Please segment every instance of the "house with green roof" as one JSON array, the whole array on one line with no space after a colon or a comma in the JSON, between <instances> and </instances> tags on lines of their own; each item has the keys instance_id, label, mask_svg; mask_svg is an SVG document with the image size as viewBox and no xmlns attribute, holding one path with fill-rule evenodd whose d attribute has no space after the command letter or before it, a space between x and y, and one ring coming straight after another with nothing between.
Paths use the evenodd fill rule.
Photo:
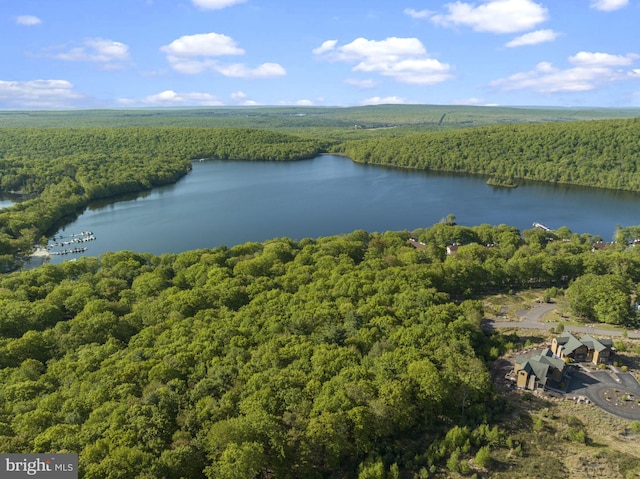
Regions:
<instances>
[{"instance_id":1,"label":"house with green roof","mask_svg":"<svg viewBox=\"0 0 640 479\"><path fill-rule=\"evenodd\" d=\"M562 359L568 358L576 362L591 361L596 364L604 363L610 361L613 354L613 342L611 338L597 339L588 334L579 339L569 332L565 332L559 337L552 340L551 351L558 357Z\"/></svg>"},{"instance_id":2,"label":"house with green roof","mask_svg":"<svg viewBox=\"0 0 640 479\"><path fill-rule=\"evenodd\" d=\"M581 342L586 345L588 349L587 360L591 361L596 364L609 362L613 354L613 340L610 338L606 338L596 339L587 334L581 337Z\"/></svg>"},{"instance_id":3,"label":"house with green roof","mask_svg":"<svg viewBox=\"0 0 640 479\"><path fill-rule=\"evenodd\" d=\"M516 387L532 390L539 388L554 387L559 387L563 379L565 371L565 362L561 359L557 358L550 349L545 349L542 353L534 355L530 357L522 356L515 357L515 366L514 370L516 378Z\"/></svg>"},{"instance_id":4,"label":"house with green roof","mask_svg":"<svg viewBox=\"0 0 640 479\"><path fill-rule=\"evenodd\" d=\"M551 351L558 357L562 359L569 358L574 361L579 362L585 361L587 359L588 347L572 334L568 332L566 332L559 337L552 340Z\"/></svg>"}]
</instances>

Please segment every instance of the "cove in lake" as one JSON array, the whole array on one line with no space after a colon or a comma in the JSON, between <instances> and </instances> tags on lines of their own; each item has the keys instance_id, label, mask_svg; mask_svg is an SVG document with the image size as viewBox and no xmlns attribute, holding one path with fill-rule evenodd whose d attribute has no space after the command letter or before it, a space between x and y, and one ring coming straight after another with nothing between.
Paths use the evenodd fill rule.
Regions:
<instances>
[{"instance_id":1,"label":"cove in lake","mask_svg":"<svg viewBox=\"0 0 640 479\"><path fill-rule=\"evenodd\" d=\"M158 254L258 241L284 236L296 239L335 235L361 229L371 232L407 230L431 226L450 214L455 214L457 224L472 226L485 223L493 225L506 224L523 230L531 228L533 222L540 222L554 229L564 225L577 233L590 233L611 240L617 224L624 226L640 224L639 206L640 194L526 182L516 189L496 188L486 185L486 178L463 175L448 175L357 164L347 158L330 155L323 155L311 160L288 162L207 161L194 163L192 172L173 185L162 187L132 198L92 205L80 216L57 234L62 235L91 230L97 239L88 244L86 255L96 256L109 251L128 250ZM77 255L52 256L51 263L67 260Z\"/></svg>"},{"instance_id":2,"label":"cove in lake","mask_svg":"<svg viewBox=\"0 0 640 479\"><path fill-rule=\"evenodd\" d=\"M6 208L7 208L15 204L15 202L13 198L7 195L4 195L0 194L0 210Z\"/></svg>"}]
</instances>

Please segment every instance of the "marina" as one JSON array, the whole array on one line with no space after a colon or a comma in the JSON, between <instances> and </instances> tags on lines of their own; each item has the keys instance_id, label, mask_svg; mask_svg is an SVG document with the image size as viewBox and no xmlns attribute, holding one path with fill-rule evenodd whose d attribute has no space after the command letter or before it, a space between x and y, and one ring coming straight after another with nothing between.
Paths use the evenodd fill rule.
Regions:
<instances>
[{"instance_id":1,"label":"marina","mask_svg":"<svg viewBox=\"0 0 640 479\"><path fill-rule=\"evenodd\" d=\"M79 254L88 251L88 247L82 246L68 247L68 246L97 240L92 231L83 231L78 233L73 233L65 236L63 235L58 235L51 238L45 248L39 245L35 245L32 255L34 257L48 258L52 256L61 256L73 254ZM64 248L62 249L55 249L57 248Z\"/></svg>"},{"instance_id":2,"label":"marina","mask_svg":"<svg viewBox=\"0 0 640 479\"><path fill-rule=\"evenodd\" d=\"M95 240L95 237L91 231L86 231L84 232L72 234L68 236L54 236L52 239L53 242L47 245L47 249L51 249L55 247L60 247L67 246L73 244L83 243ZM71 238L66 241L56 241L56 238L61 239Z\"/></svg>"}]
</instances>

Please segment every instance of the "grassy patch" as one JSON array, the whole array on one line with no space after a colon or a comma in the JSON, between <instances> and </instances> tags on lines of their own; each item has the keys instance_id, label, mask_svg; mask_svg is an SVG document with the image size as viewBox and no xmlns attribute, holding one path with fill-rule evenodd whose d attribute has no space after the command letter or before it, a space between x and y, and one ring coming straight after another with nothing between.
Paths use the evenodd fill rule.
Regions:
<instances>
[{"instance_id":1,"label":"grassy patch","mask_svg":"<svg viewBox=\"0 0 640 479\"><path fill-rule=\"evenodd\" d=\"M577 404L567 400L544 401L539 398L524 400L518 392L509 396L509 404L520 411L515 422L512 415L505 417L502 426L511 437L512 448L505 448L492 452L492 478L546 478L561 475L572 477L596 477L594 473L608 471L608 477L633 477L640 469L640 448L635 437L625 437L631 422L610 415L593 405ZM518 452L515 445L522 445Z\"/></svg>"}]
</instances>

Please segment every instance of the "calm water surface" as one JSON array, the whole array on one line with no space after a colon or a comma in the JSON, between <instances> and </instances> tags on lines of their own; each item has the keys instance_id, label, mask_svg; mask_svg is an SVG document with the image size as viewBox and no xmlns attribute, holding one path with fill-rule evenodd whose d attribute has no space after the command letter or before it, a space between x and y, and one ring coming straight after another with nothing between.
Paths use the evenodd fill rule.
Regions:
<instances>
[{"instance_id":1,"label":"calm water surface","mask_svg":"<svg viewBox=\"0 0 640 479\"><path fill-rule=\"evenodd\" d=\"M158 254L242 243L286 236L296 239L340 234L359 229L370 231L400 230L431 226L449 214L454 214L459 224L471 226L486 223L493 225L506 224L527 230L535 220L555 229L564 225L578 233L590 232L610 241L617 223L623 226L640 224L640 195L574 187L527 184L514 189L504 189L487 186L483 178L422 173L355 164L347 158L324 155L311 160L292 162L230 162L220 161L196 162L192 172L174 185L158 188L145 195L105 205L94 205L58 233L62 235L91 230L97 239L87 244L89 256L123 249ZM52 256L51 263L60 262L76 255Z\"/></svg>"},{"instance_id":2,"label":"calm water surface","mask_svg":"<svg viewBox=\"0 0 640 479\"><path fill-rule=\"evenodd\" d=\"M10 197L6 196L0 194L0 209L6 208L11 206L15 203L14 202Z\"/></svg>"}]
</instances>

